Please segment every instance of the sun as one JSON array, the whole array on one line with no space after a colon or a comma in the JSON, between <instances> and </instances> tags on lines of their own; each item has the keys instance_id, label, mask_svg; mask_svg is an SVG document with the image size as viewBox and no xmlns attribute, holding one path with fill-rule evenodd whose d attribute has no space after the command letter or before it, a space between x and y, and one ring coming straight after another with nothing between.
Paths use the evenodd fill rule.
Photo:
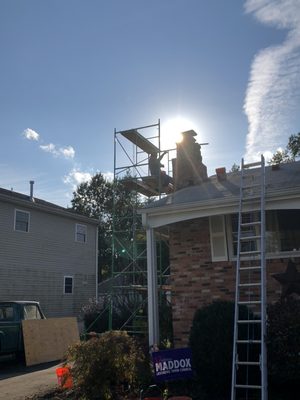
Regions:
<instances>
[{"instance_id":1,"label":"sun","mask_svg":"<svg viewBox=\"0 0 300 400\"><path fill-rule=\"evenodd\" d=\"M176 143L180 142L182 139L181 131L182 132L192 129L196 131L195 124L190 120L180 116L172 118L161 124L161 132L160 136L161 140L161 150L170 150L176 148Z\"/></svg>"}]
</instances>

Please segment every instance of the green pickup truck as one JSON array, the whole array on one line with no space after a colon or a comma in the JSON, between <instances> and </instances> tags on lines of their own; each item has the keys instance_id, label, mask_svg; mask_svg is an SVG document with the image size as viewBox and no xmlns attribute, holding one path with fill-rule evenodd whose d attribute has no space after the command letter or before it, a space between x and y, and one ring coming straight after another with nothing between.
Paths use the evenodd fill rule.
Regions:
<instances>
[{"instance_id":1,"label":"green pickup truck","mask_svg":"<svg viewBox=\"0 0 300 400\"><path fill-rule=\"evenodd\" d=\"M12 354L22 354L24 349L22 330L22 320L35 319L44 319L45 317L38 302L32 301L8 301L6 302L0 302L0 360Z\"/></svg>"}]
</instances>

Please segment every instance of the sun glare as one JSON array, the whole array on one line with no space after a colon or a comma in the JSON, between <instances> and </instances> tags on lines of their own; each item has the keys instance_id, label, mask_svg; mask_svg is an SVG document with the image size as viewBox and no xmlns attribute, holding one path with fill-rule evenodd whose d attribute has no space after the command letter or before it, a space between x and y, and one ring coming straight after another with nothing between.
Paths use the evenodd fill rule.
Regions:
<instances>
[{"instance_id":1,"label":"sun glare","mask_svg":"<svg viewBox=\"0 0 300 400\"><path fill-rule=\"evenodd\" d=\"M161 124L161 149L166 150L172 149L176 148L176 143L180 142L182 139L181 131L182 132L193 129L197 132L194 124L189 120L185 118L181 117L176 117L166 121L166 122Z\"/></svg>"}]
</instances>

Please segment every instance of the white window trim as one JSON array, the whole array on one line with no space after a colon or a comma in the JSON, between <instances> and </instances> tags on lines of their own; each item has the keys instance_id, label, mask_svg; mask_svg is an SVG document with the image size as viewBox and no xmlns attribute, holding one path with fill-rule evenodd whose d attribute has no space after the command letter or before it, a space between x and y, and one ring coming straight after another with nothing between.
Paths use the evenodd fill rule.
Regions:
<instances>
[{"instance_id":1,"label":"white window trim","mask_svg":"<svg viewBox=\"0 0 300 400\"><path fill-rule=\"evenodd\" d=\"M83 244L87 243L87 225L81 224L76 223L75 226L75 241L78 243L83 243ZM77 232L78 234L77 228L80 226L85 228L85 241L83 241L77 240Z\"/></svg>"},{"instance_id":2,"label":"white window trim","mask_svg":"<svg viewBox=\"0 0 300 400\"><path fill-rule=\"evenodd\" d=\"M74 291L74 276L66 275L65 277L64 275L63 286L63 294L66 295L73 295ZM66 293L65 289L66 285L66 278L71 278L72 280L72 293Z\"/></svg>"},{"instance_id":3,"label":"white window trim","mask_svg":"<svg viewBox=\"0 0 300 400\"><path fill-rule=\"evenodd\" d=\"M29 233L30 229L30 212L19 209L15 209L14 218L14 231L18 232ZM16 216L17 212L20 212L28 215L28 229L27 231L16 229L16 223L17 221Z\"/></svg>"},{"instance_id":4,"label":"white window trim","mask_svg":"<svg viewBox=\"0 0 300 400\"><path fill-rule=\"evenodd\" d=\"M215 216L213 216L209 217L210 238L211 253L212 259L213 262L220 261L228 261L227 239L226 235L225 224L225 220L224 215L218 215L217 217L220 217L222 222L222 230L219 232L213 232L212 229L212 218L216 217ZM213 247L213 242L215 238L223 238L223 242L224 248L223 247L224 253L222 256L216 256L213 251L214 245Z\"/></svg>"}]
</instances>

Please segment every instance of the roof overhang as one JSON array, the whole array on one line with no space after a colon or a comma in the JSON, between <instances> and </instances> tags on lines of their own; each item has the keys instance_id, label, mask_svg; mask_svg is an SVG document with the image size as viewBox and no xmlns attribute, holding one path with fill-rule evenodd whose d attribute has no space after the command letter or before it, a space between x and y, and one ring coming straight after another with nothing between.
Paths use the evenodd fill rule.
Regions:
<instances>
[{"instance_id":1,"label":"roof overhang","mask_svg":"<svg viewBox=\"0 0 300 400\"><path fill-rule=\"evenodd\" d=\"M232 197L229 199L212 199L204 201L194 202L190 202L178 204L165 205L160 207L151 207L138 210L142 215L142 219L144 227L156 228L178 222L199 218L217 215L224 215L238 212L239 204L239 197ZM282 191L276 190L270 191L266 193L265 202L265 210L288 209L300 209L300 191L293 188L290 188ZM254 211L260 209L260 201L255 200L244 207L244 211Z\"/></svg>"}]
</instances>

